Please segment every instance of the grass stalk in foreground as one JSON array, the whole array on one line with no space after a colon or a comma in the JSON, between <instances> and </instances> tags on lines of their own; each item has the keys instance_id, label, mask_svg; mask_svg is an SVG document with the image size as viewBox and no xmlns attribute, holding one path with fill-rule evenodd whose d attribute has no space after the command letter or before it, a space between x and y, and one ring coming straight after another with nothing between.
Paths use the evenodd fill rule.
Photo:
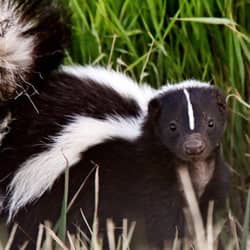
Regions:
<instances>
[{"instance_id":1,"label":"grass stalk in foreground","mask_svg":"<svg viewBox=\"0 0 250 250\"><path fill-rule=\"evenodd\" d=\"M180 178L188 206L188 214L190 218L188 227L194 230L193 238L184 239L184 249L189 249L194 246L196 250L220 250L221 245L217 244L220 240L224 248L230 250L248 250L250 242L249 237L250 200L250 192L249 192L245 217L244 224L241 228L237 219L230 213L227 220L215 225L213 219L213 203L209 204L207 225L204 225L201 216L198 205L187 169L182 167L179 172ZM89 229L91 233L91 238L87 239L83 232L79 231L78 235L73 235L68 232L66 228L66 224L60 223L59 224L67 237L63 241L51 228L49 223L40 226L36 246L36 250L52 250L55 245L60 249L67 250L76 250L80 249L91 250L103 250L102 241L98 234L98 217L99 195L99 168L95 167L95 210L94 212L92 228ZM136 225L134 222L129 225L128 221L124 218L121 235L117 240L115 230L115 225L112 220L107 220L107 236L110 250L127 250L131 249L130 243L133 237L135 237L134 232ZM182 249L178 236L171 247L165 249L172 250L178 250ZM14 226L8 242L5 247L6 250L10 249L16 230L16 226ZM42 238L45 234L45 241L42 245ZM240 234L238 229L239 225L242 230ZM221 240L226 236L227 241Z\"/></svg>"}]
</instances>

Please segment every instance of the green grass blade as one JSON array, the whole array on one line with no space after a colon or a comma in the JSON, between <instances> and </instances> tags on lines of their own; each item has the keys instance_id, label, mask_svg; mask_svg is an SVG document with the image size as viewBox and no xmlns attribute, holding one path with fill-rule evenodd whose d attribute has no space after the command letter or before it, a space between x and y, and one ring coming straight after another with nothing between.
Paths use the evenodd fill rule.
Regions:
<instances>
[{"instance_id":1,"label":"green grass blade","mask_svg":"<svg viewBox=\"0 0 250 250\"><path fill-rule=\"evenodd\" d=\"M243 231L243 232L241 240L241 248L239 249L244 250L248 250L247 246L248 242L249 229L250 217L250 189L248 192L246 207L244 220Z\"/></svg>"}]
</instances>

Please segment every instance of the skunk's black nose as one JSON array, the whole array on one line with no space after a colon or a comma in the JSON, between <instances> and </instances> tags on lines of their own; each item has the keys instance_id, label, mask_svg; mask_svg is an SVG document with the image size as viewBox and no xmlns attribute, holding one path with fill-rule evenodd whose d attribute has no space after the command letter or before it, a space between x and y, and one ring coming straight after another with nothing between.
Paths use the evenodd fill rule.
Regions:
<instances>
[{"instance_id":1,"label":"skunk's black nose","mask_svg":"<svg viewBox=\"0 0 250 250\"><path fill-rule=\"evenodd\" d=\"M189 136L191 137L187 139L184 144L184 152L188 155L197 155L201 154L204 150L205 148L205 144L201 138Z\"/></svg>"}]
</instances>

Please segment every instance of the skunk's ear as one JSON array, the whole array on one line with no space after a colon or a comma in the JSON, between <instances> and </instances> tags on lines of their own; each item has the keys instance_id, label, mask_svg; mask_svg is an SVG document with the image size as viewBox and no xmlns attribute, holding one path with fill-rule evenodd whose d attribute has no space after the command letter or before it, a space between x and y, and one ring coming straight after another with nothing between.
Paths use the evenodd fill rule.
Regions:
<instances>
[{"instance_id":1,"label":"skunk's ear","mask_svg":"<svg viewBox=\"0 0 250 250\"><path fill-rule=\"evenodd\" d=\"M148 108L148 115L153 118L157 118L160 114L162 105L161 102L160 98L156 98L152 99L149 103Z\"/></svg>"},{"instance_id":2,"label":"skunk's ear","mask_svg":"<svg viewBox=\"0 0 250 250\"><path fill-rule=\"evenodd\" d=\"M215 93L216 102L218 106L219 110L222 114L226 116L227 112L227 107L225 95L223 93L219 88L215 87L214 92L215 90L214 95Z\"/></svg>"}]
</instances>

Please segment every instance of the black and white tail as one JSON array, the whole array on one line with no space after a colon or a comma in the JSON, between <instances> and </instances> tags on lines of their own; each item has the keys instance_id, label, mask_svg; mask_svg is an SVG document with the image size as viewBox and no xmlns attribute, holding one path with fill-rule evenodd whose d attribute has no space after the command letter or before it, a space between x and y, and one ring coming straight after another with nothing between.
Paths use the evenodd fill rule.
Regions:
<instances>
[{"instance_id":1,"label":"black and white tail","mask_svg":"<svg viewBox=\"0 0 250 250\"><path fill-rule=\"evenodd\" d=\"M67 13L63 10L58 11L58 7L49 0L0 0L0 102L7 101L17 96L30 87L36 88L40 80L45 78L47 74L57 67L62 61L64 54L64 50L68 43L69 35L69 31L67 23L69 19Z\"/></svg>"}]
</instances>

